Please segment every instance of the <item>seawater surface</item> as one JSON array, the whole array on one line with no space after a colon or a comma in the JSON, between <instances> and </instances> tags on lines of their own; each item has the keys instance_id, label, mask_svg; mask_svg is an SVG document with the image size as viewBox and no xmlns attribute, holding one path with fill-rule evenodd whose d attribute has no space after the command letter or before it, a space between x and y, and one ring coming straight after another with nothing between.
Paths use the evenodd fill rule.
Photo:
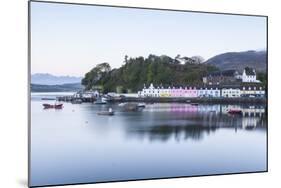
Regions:
<instances>
[{"instance_id":1,"label":"seawater surface","mask_svg":"<svg viewBox=\"0 0 281 188\"><path fill-rule=\"evenodd\" d=\"M125 112L116 104L97 105L90 103L77 104L65 103L63 110L43 109L42 103L54 103L54 101L42 101L43 97L53 97L66 94L54 93L39 93L31 95L31 121L30 174L31 186L111 181L186 176L263 171L267 170L267 124L265 106L259 105L202 105L196 105L173 103L161 103L147 104L145 109L136 112ZM114 116L101 116L96 113L102 110L108 110L109 106L116 112ZM227 109L242 109L244 115L227 115Z\"/></svg>"}]
</instances>

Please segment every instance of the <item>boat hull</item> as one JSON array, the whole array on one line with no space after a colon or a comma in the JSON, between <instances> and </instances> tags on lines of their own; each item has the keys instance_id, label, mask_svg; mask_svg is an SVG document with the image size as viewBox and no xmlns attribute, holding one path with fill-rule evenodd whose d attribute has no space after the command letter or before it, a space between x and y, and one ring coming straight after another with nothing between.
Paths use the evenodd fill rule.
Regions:
<instances>
[{"instance_id":1,"label":"boat hull","mask_svg":"<svg viewBox=\"0 0 281 188\"><path fill-rule=\"evenodd\" d=\"M56 109L62 109L63 108L63 104L53 104L55 105L49 104L43 104L44 109L53 109L51 108Z\"/></svg>"}]
</instances>

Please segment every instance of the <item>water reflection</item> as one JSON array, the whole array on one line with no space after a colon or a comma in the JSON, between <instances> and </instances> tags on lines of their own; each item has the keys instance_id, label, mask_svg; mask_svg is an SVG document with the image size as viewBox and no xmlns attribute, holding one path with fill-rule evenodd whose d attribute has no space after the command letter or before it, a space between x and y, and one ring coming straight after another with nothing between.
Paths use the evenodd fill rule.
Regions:
<instances>
[{"instance_id":1,"label":"water reflection","mask_svg":"<svg viewBox=\"0 0 281 188\"><path fill-rule=\"evenodd\" d=\"M169 139L173 139L177 141L182 141L190 139L194 141L199 141L220 129L225 129L232 130L236 133L238 131L255 130L266 131L266 125L265 107L261 105L254 106L252 105L200 105L178 104L154 104L146 108L143 112L153 113L154 115L153 119L146 118L146 125L142 125L139 123L134 126L126 126L126 132L130 138L134 138L143 139L147 138L151 141L168 141ZM231 109L241 110L242 114L236 115L238 114L232 115L227 112ZM158 119L160 113L165 114Z\"/></svg>"},{"instance_id":2,"label":"water reflection","mask_svg":"<svg viewBox=\"0 0 281 188\"><path fill-rule=\"evenodd\" d=\"M89 103L78 104L64 103L63 110L43 110L42 104L46 102L41 100L44 95L39 94L32 96L31 109L31 125L32 129L31 136L31 182L33 186L38 185L87 182L96 182L117 180L140 179L155 177L166 177L200 175L219 173L227 173L257 171L262 171L266 169L266 145L266 110L264 106L242 105L209 105L173 104L169 103L163 104L147 104L143 111L125 112L116 104L97 105ZM111 108L116 112L114 116L100 116L96 113ZM227 114L227 109L242 109L241 115L231 115ZM55 94L48 94L47 98Z\"/></svg>"}]
</instances>

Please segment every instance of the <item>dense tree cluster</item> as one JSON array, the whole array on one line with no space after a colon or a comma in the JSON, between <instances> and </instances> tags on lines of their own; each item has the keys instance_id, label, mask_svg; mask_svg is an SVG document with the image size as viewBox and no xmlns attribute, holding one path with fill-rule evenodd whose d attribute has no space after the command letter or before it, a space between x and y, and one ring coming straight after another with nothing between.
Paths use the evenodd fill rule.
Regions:
<instances>
[{"instance_id":1,"label":"dense tree cluster","mask_svg":"<svg viewBox=\"0 0 281 188\"><path fill-rule=\"evenodd\" d=\"M193 84L202 84L202 77L207 74L218 70L217 68L211 65L194 63L189 63L181 64L177 61L170 57L165 55L159 56L154 55L150 55L146 58L142 57L130 58L127 56L125 56L124 64L120 68L111 70L110 65L106 63L99 64L86 74L81 83L88 89L100 88L104 92L135 92L143 88L144 84L148 85L151 83L158 85L168 86L173 85L175 86Z\"/></svg>"}]
</instances>

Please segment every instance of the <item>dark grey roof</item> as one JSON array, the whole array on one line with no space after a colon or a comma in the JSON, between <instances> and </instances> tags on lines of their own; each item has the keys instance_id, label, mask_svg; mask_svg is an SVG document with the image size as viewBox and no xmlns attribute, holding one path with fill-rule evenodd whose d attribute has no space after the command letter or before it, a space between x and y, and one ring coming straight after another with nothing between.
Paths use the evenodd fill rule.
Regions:
<instances>
[{"instance_id":1,"label":"dark grey roof","mask_svg":"<svg viewBox=\"0 0 281 188\"><path fill-rule=\"evenodd\" d=\"M245 69L246 75L256 75L255 71L254 70L254 69L247 67Z\"/></svg>"},{"instance_id":2,"label":"dark grey roof","mask_svg":"<svg viewBox=\"0 0 281 188\"><path fill-rule=\"evenodd\" d=\"M225 70L223 71L217 71L209 74L208 76L215 76L213 77L218 76L226 76L231 77L235 76L235 75L237 71L235 70Z\"/></svg>"}]
</instances>

